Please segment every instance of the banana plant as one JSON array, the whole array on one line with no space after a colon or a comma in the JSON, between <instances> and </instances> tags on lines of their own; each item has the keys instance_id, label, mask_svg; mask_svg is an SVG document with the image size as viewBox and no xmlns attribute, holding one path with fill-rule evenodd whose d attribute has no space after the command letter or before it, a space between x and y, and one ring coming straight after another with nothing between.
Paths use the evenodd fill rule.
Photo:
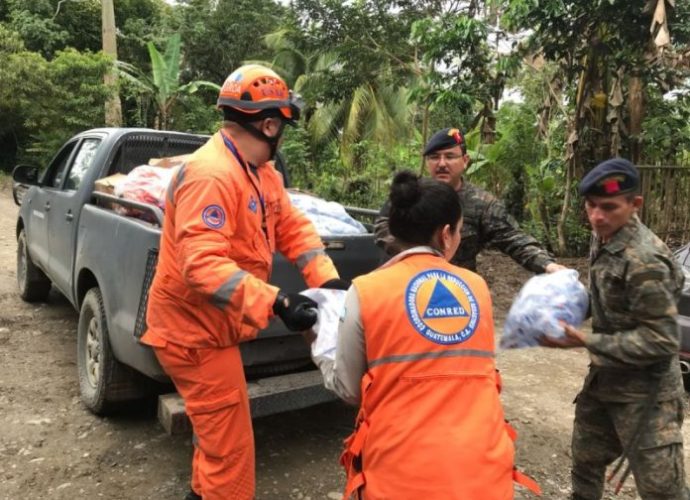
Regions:
<instances>
[{"instance_id":1,"label":"banana plant","mask_svg":"<svg viewBox=\"0 0 690 500\"><path fill-rule=\"evenodd\" d=\"M174 106L181 97L194 93L200 88L205 87L216 91L220 91L220 86L212 82L198 80L183 84L180 80L181 74L181 39L178 33L168 39L165 50L162 54L151 41L147 45L151 63L151 72L148 74L131 64L121 61L116 62L120 76L132 84L137 91L141 100L150 99L155 103L156 115L154 121L155 129L167 130L170 126L171 112Z\"/></svg>"}]
</instances>

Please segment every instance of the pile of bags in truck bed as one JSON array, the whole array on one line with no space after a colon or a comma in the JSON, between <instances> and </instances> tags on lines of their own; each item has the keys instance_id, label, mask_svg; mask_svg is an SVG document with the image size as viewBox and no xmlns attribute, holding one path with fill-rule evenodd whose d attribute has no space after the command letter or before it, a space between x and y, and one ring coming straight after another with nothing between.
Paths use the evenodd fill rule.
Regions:
<instances>
[{"instance_id":1,"label":"pile of bags in truck bed","mask_svg":"<svg viewBox=\"0 0 690 500\"><path fill-rule=\"evenodd\" d=\"M104 192L124 199L151 204L164 211L168 185L188 156L179 156L170 158L154 159L150 160L149 164L136 167L128 175L116 174L96 181L96 191ZM292 204L301 210L311 221L321 236L336 235L364 234L368 231L363 225L348 214L343 206L335 202L330 202L309 194L289 190L289 196ZM151 222L156 222L151 213L115 204L112 208L120 214L136 217Z\"/></svg>"},{"instance_id":2,"label":"pile of bags in truck bed","mask_svg":"<svg viewBox=\"0 0 690 500\"><path fill-rule=\"evenodd\" d=\"M319 235L342 235L363 234L367 233L366 228L358 221L348 214L343 205L336 202L330 202L309 194L297 192L293 190L288 190L289 196L292 204L303 212L310 220L314 224Z\"/></svg>"}]
</instances>

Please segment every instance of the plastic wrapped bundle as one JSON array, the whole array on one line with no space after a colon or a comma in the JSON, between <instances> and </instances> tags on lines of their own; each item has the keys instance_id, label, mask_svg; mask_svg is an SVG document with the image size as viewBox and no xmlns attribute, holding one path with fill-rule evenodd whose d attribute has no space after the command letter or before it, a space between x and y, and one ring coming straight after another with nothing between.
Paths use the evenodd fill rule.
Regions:
<instances>
[{"instance_id":1,"label":"plastic wrapped bundle","mask_svg":"<svg viewBox=\"0 0 690 500\"><path fill-rule=\"evenodd\" d=\"M135 168L121 181L116 184L114 190L115 195L123 198L155 205L164 211L166 191L171 180L177 171L177 168L166 168L147 165L143 165ZM147 221L150 215L134 209L121 207L117 207L117 211L124 214L141 218Z\"/></svg>"},{"instance_id":2,"label":"plastic wrapped bundle","mask_svg":"<svg viewBox=\"0 0 690 500\"><path fill-rule=\"evenodd\" d=\"M315 226L318 234L323 236L334 235L363 234L367 233L366 229L361 223L350 216L341 204L334 202L329 202L311 195L289 191L289 196L292 204L303 212Z\"/></svg>"},{"instance_id":3,"label":"plastic wrapped bundle","mask_svg":"<svg viewBox=\"0 0 690 500\"><path fill-rule=\"evenodd\" d=\"M565 334L560 321L578 328L585 319L589 305L589 296L584 286L579 280L577 271L568 269L549 274L538 275L529 279L520 291L513 303L506 319L500 345L505 349L528 347L538 345L539 338L545 335L561 339Z\"/></svg>"},{"instance_id":4,"label":"plastic wrapped bundle","mask_svg":"<svg viewBox=\"0 0 690 500\"><path fill-rule=\"evenodd\" d=\"M320 358L335 360L338 331L340 318L344 311L345 299L347 292L343 290L316 288L312 288L299 292L317 302L318 306L318 318L313 328L317 336L315 341L311 344L311 351L313 359Z\"/></svg>"}]
</instances>

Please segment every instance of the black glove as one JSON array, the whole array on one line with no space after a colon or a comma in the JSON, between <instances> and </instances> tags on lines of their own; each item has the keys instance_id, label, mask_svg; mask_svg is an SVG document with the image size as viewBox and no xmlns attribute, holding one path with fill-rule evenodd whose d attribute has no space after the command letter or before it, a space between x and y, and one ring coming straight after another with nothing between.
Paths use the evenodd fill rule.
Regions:
<instances>
[{"instance_id":1,"label":"black glove","mask_svg":"<svg viewBox=\"0 0 690 500\"><path fill-rule=\"evenodd\" d=\"M294 331L302 331L310 329L315 323L317 319L317 310L318 304L310 298L297 293L286 294L280 291L273 306L274 313L279 316L289 330Z\"/></svg>"},{"instance_id":2,"label":"black glove","mask_svg":"<svg viewBox=\"0 0 690 500\"><path fill-rule=\"evenodd\" d=\"M322 284L319 288L332 289L339 290L343 290L347 291L351 286L351 282L349 281L338 278L333 279L329 280Z\"/></svg>"}]
</instances>

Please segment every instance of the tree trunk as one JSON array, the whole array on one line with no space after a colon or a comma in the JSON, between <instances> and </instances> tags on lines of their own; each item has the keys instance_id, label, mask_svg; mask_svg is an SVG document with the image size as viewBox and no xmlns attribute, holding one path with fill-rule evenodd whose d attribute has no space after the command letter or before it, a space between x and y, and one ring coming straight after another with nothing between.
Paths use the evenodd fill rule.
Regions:
<instances>
[{"instance_id":1,"label":"tree trunk","mask_svg":"<svg viewBox=\"0 0 690 500\"><path fill-rule=\"evenodd\" d=\"M628 100L629 112L629 118L630 156L631 160L634 164L638 164L641 158L641 149L640 136L642 129L642 124L645 114L645 107L644 84L640 75L636 72L631 75L629 82L629 96Z\"/></svg>"},{"instance_id":2,"label":"tree trunk","mask_svg":"<svg viewBox=\"0 0 690 500\"><path fill-rule=\"evenodd\" d=\"M481 131L481 144L492 144L495 142L496 128L496 119L493 110L491 101L486 101L483 112L483 117Z\"/></svg>"},{"instance_id":3,"label":"tree trunk","mask_svg":"<svg viewBox=\"0 0 690 500\"><path fill-rule=\"evenodd\" d=\"M430 106L427 102L424 107L423 115L422 130L422 148L426 145L428 138L429 131L428 130L429 124ZM420 174L423 174L425 169L425 160L422 156L420 167Z\"/></svg>"},{"instance_id":4,"label":"tree trunk","mask_svg":"<svg viewBox=\"0 0 690 500\"><path fill-rule=\"evenodd\" d=\"M102 0L102 40L103 52L111 57L113 61L117 61L117 53L116 34L114 10L113 0ZM105 105L105 121L106 125L116 127L121 126L122 122L122 116L121 105L117 83L117 77L114 66L104 77L104 81L105 85L111 88L111 94Z\"/></svg>"},{"instance_id":5,"label":"tree trunk","mask_svg":"<svg viewBox=\"0 0 690 500\"><path fill-rule=\"evenodd\" d=\"M566 162L566 183L563 204L557 225L558 249L558 255L562 256L567 254L567 241L565 227L570 205L572 181L573 179L573 172L576 170L574 157L572 159Z\"/></svg>"}]
</instances>

